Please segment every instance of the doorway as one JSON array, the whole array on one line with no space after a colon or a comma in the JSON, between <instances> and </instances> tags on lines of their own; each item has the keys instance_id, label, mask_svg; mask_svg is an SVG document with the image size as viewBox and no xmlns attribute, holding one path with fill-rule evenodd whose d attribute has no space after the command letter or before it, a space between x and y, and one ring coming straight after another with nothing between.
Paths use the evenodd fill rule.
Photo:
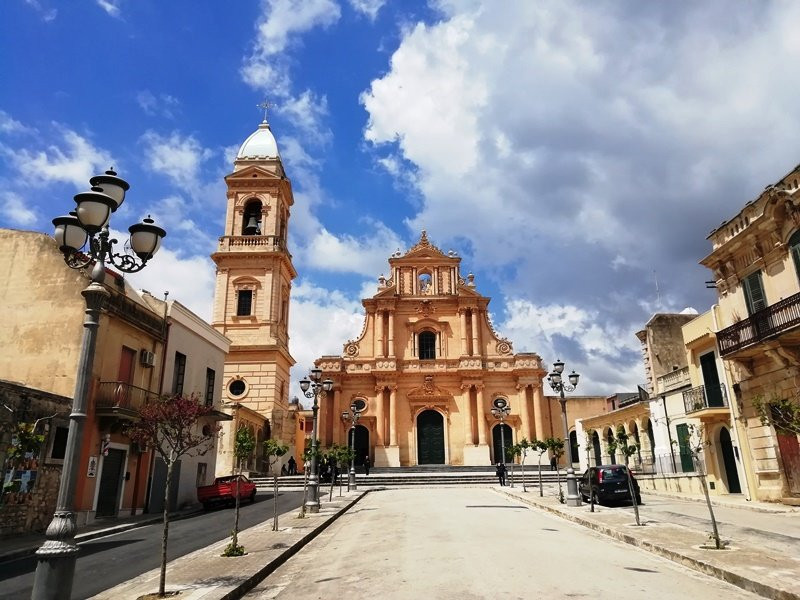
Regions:
<instances>
[{"instance_id":1,"label":"doorway","mask_svg":"<svg viewBox=\"0 0 800 600\"><path fill-rule=\"evenodd\" d=\"M710 352L700 356L700 363L704 385L705 385L706 397L708 407L724 407L724 402L714 352Z\"/></svg>"},{"instance_id":2,"label":"doorway","mask_svg":"<svg viewBox=\"0 0 800 600\"><path fill-rule=\"evenodd\" d=\"M504 443L506 450L512 446L513 446L513 432L510 426L506 424L499 424L494 427L492 432L493 440L493 462L495 463L503 461L504 462L509 460L508 456L501 449L501 441Z\"/></svg>"},{"instance_id":3,"label":"doorway","mask_svg":"<svg viewBox=\"0 0 800 600\"><path fill-rule=\"evenodd\" d=\"M365 459L369 454L370 449L369 436L369 430L364 425L356 425L352 433L348 431L348 434L354 436L353 440L348 440L352 442L355 454L355 465L360 466L364 465Z\"/></svg>"},{"instance_id":4,"label":"doorway","mask_svg":"<svg viewBox=\"0 0 800 600\"><path fill-rule=\"evenodd\" d=\"M445 464L444 422L441 414L434 410L424 410L417 418L417 463L421 465L424 464Z\"/></svg>"},{"instance_id":5,"label":"doorway","mask_svg":"<svg viewBox=\"0 0 800 600\"><path fill-rule=\"evenodd\" d=\"M735 456L730 434L726 427L722 427L720 431L719 440L725 474L725 478L727 482L728 491L730 494L741 493L741 489L736 462Z\"/></svg>"},{"instance_id":6,"label":"doorway","mask_svg":"<svg viewBox=\"0 0 800 600\"><path fill-rule=\"evenodd\" d=\"M122 480L122 474L126 453L124 450L109 447L107 455L103 457L102 470L100 478L96 510L96 517L115 517L118 513L119 502Z\"/></svg>"}]
</instances>

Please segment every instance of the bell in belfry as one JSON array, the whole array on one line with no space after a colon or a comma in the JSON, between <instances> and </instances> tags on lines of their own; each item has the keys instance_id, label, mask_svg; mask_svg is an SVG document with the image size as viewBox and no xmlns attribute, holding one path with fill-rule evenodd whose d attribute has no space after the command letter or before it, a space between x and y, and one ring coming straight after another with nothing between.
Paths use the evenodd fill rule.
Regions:
<instances>
[{"instance_id":1,"label":"bell in belfry","mask_svg":"<svg viewBox=\"0 0 800 600\"><path fill-rule=\"evenodd\" d=\"M248 221L246 226L244 230L244 235L256 235L260 234L260 230L258 221L257 221L255 216L251 216Z\"/></svg>"}]
</instances>

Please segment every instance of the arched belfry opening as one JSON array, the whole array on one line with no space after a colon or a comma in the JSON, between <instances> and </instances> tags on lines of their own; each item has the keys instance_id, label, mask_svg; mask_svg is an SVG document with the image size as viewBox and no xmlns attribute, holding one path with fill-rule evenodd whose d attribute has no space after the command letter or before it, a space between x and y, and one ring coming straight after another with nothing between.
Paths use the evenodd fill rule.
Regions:
<instances>
[{"instance_id":1,"label":"arched belfry opening","mask_svg":"<svg viewBox=\"0 0 800 600\"><path fill-rule=\"evenodd\" d=\"M262 235L262 231L261 227L262 221L262 203L258 200L254 199L248 201L245 206L242 223L242 235Z\"/></svg>"}]
</instances>

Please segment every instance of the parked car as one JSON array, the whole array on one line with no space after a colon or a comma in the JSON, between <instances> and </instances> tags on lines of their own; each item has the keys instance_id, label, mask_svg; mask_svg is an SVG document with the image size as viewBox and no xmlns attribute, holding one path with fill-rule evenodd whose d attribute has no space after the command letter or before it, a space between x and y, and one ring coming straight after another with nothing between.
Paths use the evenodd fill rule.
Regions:
<instances>
[{"instance_id":1,"label":"parked car","mask_svg":"<svg viewBox=\"0 0 800 600\"><path fill-rule=\"evenodd\" d=\"M216 478L213 484L197 488L198 501L201 502L204 508L208 509L215 504L220 503L234 503L236 498L237 490L240 501L248 497L251 503L254 503L256 495L256 484L243 475L232 475Z\"/></svg>"},{"instance_id":2,"label":"parked car","mask_svg":"<svg viewBox=\"0 0 800 600\"><path fill-rule=\"evenodd\" d=\"M614 464L616 465L600 465L587 469L583 474L579 482L579 492L584 501L588 501L592 495L596 504L602 504L606 502L626 501L631 503L631 497L628 482L628 476L631 477L637 504L641 504L641 496L638 482L626 466Z\"/></svg>"}]
</instances>

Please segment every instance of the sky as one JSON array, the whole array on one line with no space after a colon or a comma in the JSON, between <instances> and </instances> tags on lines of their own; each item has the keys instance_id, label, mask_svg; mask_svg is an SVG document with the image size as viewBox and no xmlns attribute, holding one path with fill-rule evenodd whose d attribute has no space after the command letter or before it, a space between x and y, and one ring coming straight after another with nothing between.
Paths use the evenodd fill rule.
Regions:
<instances>
[{"instance_id":1,"label":"sky","mask_svg":"<svg viewBox=\"0 0 800 600\"><path fill-rule=\"evenodd\" d=\"M222 232L226 202L224 176L232 171L234 153L263 117L257 103L270 101L269 120L296 197L288 229L296 272L290 311L290 349L297 362L291 378L297 382L320 354L340 354L345 341L358 335L364 322L361 298L372 296L394 250L412 247L424 228L435 245L462 255L462 271L474 273L478 291L489 297L494 328L513 342L515 351L537 352L547 365L559 358L582 375L579 390L583 395L633 391L645 378L636 334L655 312L707 311L716 299L705 283L712 274L697 263L711 251L708 234L800 162L800 34L799 2L694 2L477 0L240 0L234 3L175 0L3 0L0 18L0 227L52 232L51 219L73 209L72 195L88 189L88 178L112 166L132 185L124 205L113 215L112 228L121 231L150 213L168 232L161 252L130 282L159 296L165 292L209 320L213 301L214 266L209 256Z\"/></svg>"}]
</instances>

